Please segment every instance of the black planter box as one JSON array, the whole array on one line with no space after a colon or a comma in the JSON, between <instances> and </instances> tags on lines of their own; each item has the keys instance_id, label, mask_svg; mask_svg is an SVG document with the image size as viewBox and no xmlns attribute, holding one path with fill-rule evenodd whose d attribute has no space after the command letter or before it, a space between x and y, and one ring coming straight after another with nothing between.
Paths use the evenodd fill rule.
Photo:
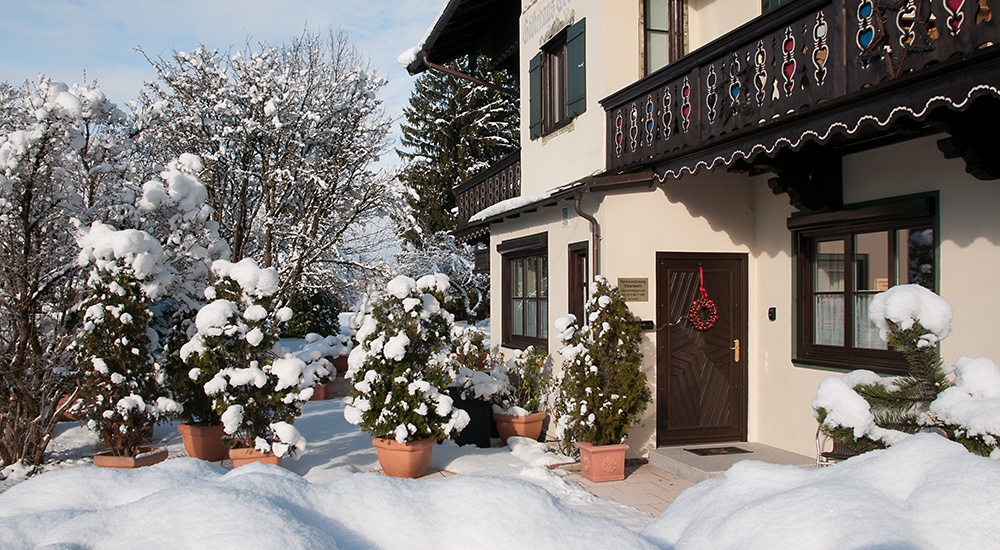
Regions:
<instances>
[{"instance_id":1,"label":"black planter box","mask_svg":"<svg viewBox=\"0 0 1000 550\"><path fill-rule=\"evenodd\" d=\"M459 388L449 387L448 391L454 402L455 407L465 410L470 418L470 422L454 440L459 445L475 445L480 448L489 448L491 444L492 407L489 402L478 399L461 399Z\"/></svg>"}]
</instances>

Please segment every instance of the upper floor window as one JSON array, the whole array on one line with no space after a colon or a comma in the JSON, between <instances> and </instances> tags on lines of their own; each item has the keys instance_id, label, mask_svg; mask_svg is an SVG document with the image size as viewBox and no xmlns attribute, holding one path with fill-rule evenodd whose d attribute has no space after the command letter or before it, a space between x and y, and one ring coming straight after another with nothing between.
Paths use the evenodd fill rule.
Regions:
<instances>
[{"instance_id":1,"label":"upper floor window","mask_svg":"<svg viewBox=\"0 0 1000 550\"><path fill-rule=\"evenodd\" d=\"M762 13L765 13L783 4L787 3L792 0L762 0Z\"/></svg>"},{"instance_id":2,"label":"upper floor window","mask_svg":"<svg viewBox=\"0 0 1000 550\"><path fill-rule=\"evenodd\" d=\"M532 139L551 132L567 124L586 109L585 32L585 19L562 30L546 43L538 54L531 59L529 67L530 111L530 135Z\"/></svg>"},{"instance_id":3,"label":"upper floor window","mask_svg":"<svg viewBox=\"0 0 1000 550\"><path fill-rule=\"evenodd\" d=\"M918 284L934 291L937 268L933 202L927 198L789 220L789 227L796 231L798 263L797 343L796 358L806 363L847 368L864 368L884 372L906 372L907 366L901 354L888 349L877 328L868 318L869 305L876 294L898 284Z\"/></svg>"},{"instance_id":4,"label":"upper floor window","mask_svg":"<svg viewBox=\"0 0 1000 550\"><path fill-rule=\"evenodd\" d=\"M644 0L644 46L645 68L646 74L650 74L681 57L686 51L686 22L687 0Z\"/></svg>"}]
</instances>

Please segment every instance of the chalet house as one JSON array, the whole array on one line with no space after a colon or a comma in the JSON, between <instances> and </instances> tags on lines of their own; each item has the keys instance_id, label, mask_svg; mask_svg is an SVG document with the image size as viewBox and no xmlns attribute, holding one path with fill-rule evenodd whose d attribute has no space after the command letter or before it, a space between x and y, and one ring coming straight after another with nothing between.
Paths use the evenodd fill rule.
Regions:
<instances>
[{"instance_id":1,"label":"chalet house","mask_svg":"<svg viewBox=\"0 0 1000 550\"><path fill-rule=\"evenodd\" d=\"M521 152L458 187L462 239L483 243L492 280L492 342L512 349L534 344L559 349L551 323L566 312L582 312L587 280L599 273L626 290L632 312L644 321L645 368L655 401L628 439L631 455L644 455L655 447L710 442L752 441L812 456L816 426L810 403L822 378L859 367L889 374L905 370L903 357L887 349L865 314L873 295L896 284L917 283L938 292L954 306L953 334L940 345L946 365L962 355L1000 357L995 315L1000 309L1000 186L1000 47L1000 3L996 0L589 0L453 0L447 4L409 68L414 74L473 51L512 56L519 72L522 117ZM692 324L688 313L703 289L717 307L717 319Z\"/></svg>"}]
</instances>

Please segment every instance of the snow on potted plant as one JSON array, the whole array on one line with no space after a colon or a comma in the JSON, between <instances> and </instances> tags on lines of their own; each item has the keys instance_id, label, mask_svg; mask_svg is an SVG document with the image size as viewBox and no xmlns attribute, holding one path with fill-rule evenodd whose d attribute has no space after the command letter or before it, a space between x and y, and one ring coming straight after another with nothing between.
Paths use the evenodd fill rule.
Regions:
<instances>
[{"instance_id":1,"label":"snow on potted plant","mask_svg":"<svg viewBox=\"0 0 1000 550\"><path fill-rule=\"evenodd\" d=\"M451 353L452 367L455 373L454 382L448 387L448 391L453 400L455 406L465 411L470 417L469 423L454 439L458 445L473 444L481 448L491 447L491 437L496 430L492 413L493 398L497 393L505 391L509 384L503 366L504 360L497 347L491 352L486 345L484 332L474 327L456 327L452 331Z\"/></svg>"},{"instance_id":2,"label":"snow on potted plant","mask_svg":"<svg viewBox=\"0 0 1000 550\"><path fill-rule=\"evenodd\" d=\"M644 410L652 397L641 368L643 358L640 348L641 332L638 322L629 310L620 291L599 275L591 285L591 296L586 305L588 323L580 327L572 314L556 319L555 326L563 345L559 351L563 359L562 373L557 377L558 392L555 399L556 435L561 438L564 452L571 452L574 444L579 448L583 476L595 482L624 479L625 452L628 447L623 443L630 427Z\"/></svg>"},{"instance_id":3,"label":"snow on potted plant","mask_svg":"<svg viewBox=\"0 0 1000 550\"><path fill-rule=\"evenodd\" d=\"M149 446L154 424L181 409L177 403L164 396L159 381L161 375L151 353L154 342L151 337L149 302L159 296L169 281L169 274L163 269L161 245L150 234L136 230L120 230L95 221L89 228L81 228L77 240L80 247L79 265L91 268L88 285L91 290L81 305L83 315L81 332L75 345L80 367L80 403L77 408L90 427L111 450L94 457L94 464L101 467L132 468L149 465L164 460L168 454L166 448L153 449Z\"/></svg>"},{"instance_id":4,"label":"snow on potted plant","mask_svg":"<svg viewBox=\"0 0 1000 550\"><path fill-rule=\"evenodd\" d=\"M542 408L550 390L551 380L551 362L545 350L541 348L529 347L519 352L506 362L503 369L508 383L504 389L496 394L493 415L501 442L506 445L509 437L516 436L536 440L540 437L546 413Z\"/></svg>"},{"instance_id":5,"label":"snow on potted plant","mask_svg":"<svg viewBox=\"0 0 1000 550\"><path fill-rule=\"evenodd\" d=\"M212 272L218 279L206 290L206 296L211 302L200 309L195 320L196 333L180 350L181 359L194 370L207 370L215 373L204 383L204 392L213 398L214 410L221 418L226 440L231 446L229 453L235 467L254 461L279 464L284 456L295 458L304 451L306 441L292 424L301 411L301 405L311 397L315 381L329 373L324 362L307 363L291 354L279 355L278 337L280 324L292 318L292 311L286 307L271 311L279 285L277 272L272 268L261 269L250 257L235 263L219 260L212 263ZM202 379L201 372L192 372L192 378Z\"/></svg>"},{"instance_id":6,"label":"snow on potted plant","mask_svg":"<svg viewBox=\"0 0 1000 550\"><path fill-rule=\"evenodd\" d=\"M1000 368L989 358L960 357L952 368L943 368L937 343L950 335L953 312L948 301L919 284L896 285L875 296L868 307L869 319L890 348L902 354L908 365L907 375L881 376L869 370L854 370L840 377L831 376L821 382L812 405L822 433L856 454L889 447L920 431L931 431L960 443L973 453L996 458L1000 453L1000 418L997 414L997 403L1000 398Z\"/></svg>"},{"instance_id":7,"label":"snow on potted plant","mask_svg":"<svg viewBox=\"0 0 1000 550\"><path fill-rule=\"evenodd\" d=\"M309 333L304 336L305 342L299 350L294 352L295 356L310 364L321 365L327 370L328 374L318 379L313 387L314 392L310 400L324 400L329 398L329 388L339 369L335 366L341 357L345 360L351 349L351 340L349 336L344 334L330 335L325 337L315 333Z\"/></svg>"},{"instance_id":8,"label":"snow on potted plant","mask_svg":"<svg viewBox=\"0 0 1000 550\"><path fill-rule=\"evenodd\" d=\"M349 356L348 380L352 383L344 414L347 421L358 426L372 436L384 472L391 477L420 477L428 467L435 444L462 430L468 422L468 414L453 406L453 399L443 392L449 383L447 346L454 317L442 307L449 285L448 277L440 274L423 276L417 281L400 275L388 283L385 290L366 299L359 312L362 317L356 337L358 343Z\"/></svg>"}]
</instances>

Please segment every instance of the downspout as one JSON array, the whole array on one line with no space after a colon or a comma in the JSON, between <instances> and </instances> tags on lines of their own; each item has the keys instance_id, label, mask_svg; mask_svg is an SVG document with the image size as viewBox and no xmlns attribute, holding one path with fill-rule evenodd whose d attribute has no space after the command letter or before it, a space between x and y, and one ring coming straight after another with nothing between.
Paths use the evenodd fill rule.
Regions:
<instances>
[{"instance_id":1,"label":"downspout","mask_svg":"<svg viewBox=\"0 0 1000 550\"><path fill-rule=\"evenodd\" d=\"M433 71L445 74L472 82L478 85L483 86L513 98L518 98L519 96L510 90L472 76L443 66L429 61L426 51L421 52L423 64Z\"/></svg>"},{"instance_id":2,"label":"downspout","mask_svg":"<svg viewBox=\"0 0 1000 550\"><path fill-rule=\"evenodd\" d=\"M582 218L586 220L590 223L592 236L592 249L593 259L592 278L596 278L600 273L600 248L601 230L600 225L596 218L591 215L584 212L581 207L581 203L583 192L587 190L586 186L574 195L574 204L575 212Z\"/></svg>"}]
</instances>

